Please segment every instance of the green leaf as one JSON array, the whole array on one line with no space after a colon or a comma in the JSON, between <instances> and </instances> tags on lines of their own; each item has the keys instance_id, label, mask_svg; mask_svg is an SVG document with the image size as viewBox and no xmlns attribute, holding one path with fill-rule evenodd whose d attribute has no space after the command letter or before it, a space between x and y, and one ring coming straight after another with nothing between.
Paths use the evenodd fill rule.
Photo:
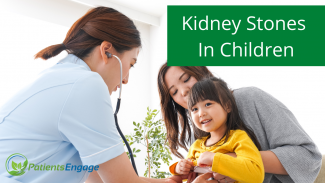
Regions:
<instances>
[{"instance_id":1,"label":"green leaf","mask_svg":"<svg viewBox=\"0 0 325 183\"><path fill-rule=\"evenodd\" d=\"M16 176L20 174L19 171L18 171L12 170L14 171L11 171L8 173L14 176Z\"/></svg>"},{"instance_id":2,"label":"green leaf","mask_svg":"<svg viewBox=\"0 0 325 183\"><path fill-rule=\"evenodd\" d=\"M17 162L16 164L13 160L12 163L12 168L15 170L17 170Z\"/></svg>"},{"instance_id":3,"label":"green leaf","mask_svg":"<svg viewBox=\"0 0 325 183\"><path fill-rule=\"evenodd\" d=\"M18 169L21 170L22 166L21 165L21 161L18 165Z\"/></svg>"},{"instance_id":4,"label":"green leaf","mask_svg":"<svg viewBox=\"0 0 325 183\"><path fill-rule=\"evenodd\" d=\"M28 161L27 159L26 159L23 165L23 169L25 169L27 167Z\"/></svg>"}]
</instances>

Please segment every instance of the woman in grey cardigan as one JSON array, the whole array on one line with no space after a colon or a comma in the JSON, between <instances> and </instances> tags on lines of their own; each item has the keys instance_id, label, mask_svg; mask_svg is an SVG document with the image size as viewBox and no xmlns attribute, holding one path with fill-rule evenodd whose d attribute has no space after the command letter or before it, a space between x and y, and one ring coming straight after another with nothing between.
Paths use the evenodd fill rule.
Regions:
<instances>
[{"instance_id":1,"label":"woman in grey cardigan","mask_svg":"<svg viewBox=\"0 0 325 183\"><path fill-rule=\"evenodd\" d=\"M261 154L265 171L265 176L264 183L279 183L277 182L289 183L293 182L300 183L312 183L316 178L320 170L322 157L317 147L312 140L300 125L292 113L279 101L267 93L255 87L247 87L233 90L233 94L241 117L245 124L251 128L257 137L262 147ZM199 80L214 75L205 67L170 67L165 64L161 67L158 76L158 86L161 102L161 107L162 113L167 129L167 138L172 153L181 159L183 156L177 151L180 147L186 149L193 141L193 131L187 115L187 95L191 87ZM220 182L235 182L231 178L220 175L218 178ZM237 156L230 153L231 156Z\"/></svg>"}]
</instances>

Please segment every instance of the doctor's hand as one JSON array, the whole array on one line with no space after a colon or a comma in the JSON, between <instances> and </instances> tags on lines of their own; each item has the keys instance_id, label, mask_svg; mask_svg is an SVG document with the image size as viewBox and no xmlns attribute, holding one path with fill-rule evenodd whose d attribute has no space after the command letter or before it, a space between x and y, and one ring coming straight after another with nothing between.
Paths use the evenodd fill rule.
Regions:
<instances>
[{"instance_id":1,"label":"doctor's hand","mask_svg":"<svg viewBox=\"0 0 325 183\"><path fill-rule=\"evenodd\" d=\"M236 181L228 177L218 173L213 173L213 178L219 182L220 183L233 183Z\"/></svg>"},{"instance_id":2,"label":"doctor's hand","mask_svg":"<svg viewBox=\"0 0 325 183\"><path fill-rule=\"evenodd\" d=\"M183 181L181 180L189 178L188 177L188 175L175 175L177 176L172 176L167 178L165 182L166 183L182 183Z\"/></svg>"},{"instance_id":3,"label":"doctor's hand","mask_svg":"<svg viewBox=\"0 0 325 183\"><path fill-rule=\"evenodd\" d=\"M179 161L175 168L175 173L182 175L189 174L194 168L193 162L189 159L183 159Z\"/></svg>"},{"instance_id":4,"label":"doctor's hand","mask_svg":"<svg viewBox=\"0 0 325 183\"><path fill-rule=\"evenodd\" d=\"M218 181L216 180L207 180L209 179L214 176L213 175L212 173L206 173L204 174L199 176L192 182L190 183L218 183Z\"/></svg>"}]
</instances>

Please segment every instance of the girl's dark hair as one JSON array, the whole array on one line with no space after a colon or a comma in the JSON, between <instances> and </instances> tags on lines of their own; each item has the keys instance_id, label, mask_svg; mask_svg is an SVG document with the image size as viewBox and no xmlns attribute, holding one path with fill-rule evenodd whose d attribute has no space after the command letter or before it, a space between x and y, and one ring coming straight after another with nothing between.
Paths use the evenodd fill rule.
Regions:
<instances>
[{"instance_id":1,"label":"girl's dark hair","mask_svg":"<svg viewBox=\"0 0 325 183\"><path fill-rule=\"evenodd\" d=\"M188 98L188 108L189 110L200 101L209 100L214 101L221 105L225 111L230 110L227 116L227 120L226 125L227 127L225 135L224 133L225 138L224 143L226 143L229 137L230 130L237 130L237 129L245 131L249 136L255 144L260 151L261 147L255 135L251 129L247 127L241 119L239 115L238 109L233 95L231 90L228 88L227 83L220 78L210 77L197 82L194 84L189 93ZM193 124L194 133L196 140L209 135L210 133L203 131L198 128Z\"/></svg>"},{"instance_id":2,"label":"girl's dark hair","mask_svg":"<svg viewBox=\"0 0 325 183\"><path fill-rule=\"evenodd\" d=\"M161 105L161 110L163 118L167 131L167 140L172 153L179 158L184 158L178 151L179 147L181 147L188 150L187 146L191 145L191 136L192 136L190 124L188 120L189 118L188 114L187 109L185 109L173 100L169 93L168 88L165 81L165 76L170 66L167 66L166 62L160 69L158 75L158 89L160 97ZM189 67L181 66L180 68L187 74L194 77L198 81L204 78L213 76L211 72L205 67L193 67L195 66ZM178 127L180 123L180 128Z\"/></svg>"},{"instance_id":3,"label":"girl's dark hair","mask_svg":"<svg viewBox=\"0 0 325 183\"><path fill-rule=\"evenodd\" d=\"M42 50L35 55L35 59L40 58L46 60L59 54L65 49L69 54L73 54L82 59L88 56L88 55L96 46L100 45L103 41L107 41L111 43L117 52L122 53L133 48L141 46L141 42L139 32L136 28L132 20L123 14L112 8L104 7L97 7L90 10L82 17L75 22L69 30L63 43L50 46Z\"/></svg>"}]
</instances>

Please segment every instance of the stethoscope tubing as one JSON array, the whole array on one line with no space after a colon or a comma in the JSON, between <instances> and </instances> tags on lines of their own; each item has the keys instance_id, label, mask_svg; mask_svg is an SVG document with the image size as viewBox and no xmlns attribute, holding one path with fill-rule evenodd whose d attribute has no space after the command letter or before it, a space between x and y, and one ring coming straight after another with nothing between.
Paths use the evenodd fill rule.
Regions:
<instances>
[{"instance_id":1,"label":"stethoscope tubing","mask_svg":"<svg viewBox=\"0 0 325 183\"><path fill-rule=\"evenodd\" d=\"M138 175L137 169L136 166L133 155L132 151L129 144L126 139L119 126L118 121L117 114L119 110L121 101L122 82L123 79L122 74L122 63L120 59L116 55L112 55L119 61L120 67L120 82L119 97L117 102L116 109L114 115L116 127L120 135L124 142L127 147L131 161L133 167L136 174Z\"/></svg>"},{"instance_id":2,"label":"stethoscope tubing","mask_svg":"<svg viewBox=\"0 0 325 183\"><path fill-rule=\"evenodd\" d=\"M120 67L120 83L119 88L120 86L119 95L119 99L121 99L122 85L123 76L122 75L122 63L118 56L114 55L111 56L113 56L119 61Z\"/></svg>"}]
</instances>

